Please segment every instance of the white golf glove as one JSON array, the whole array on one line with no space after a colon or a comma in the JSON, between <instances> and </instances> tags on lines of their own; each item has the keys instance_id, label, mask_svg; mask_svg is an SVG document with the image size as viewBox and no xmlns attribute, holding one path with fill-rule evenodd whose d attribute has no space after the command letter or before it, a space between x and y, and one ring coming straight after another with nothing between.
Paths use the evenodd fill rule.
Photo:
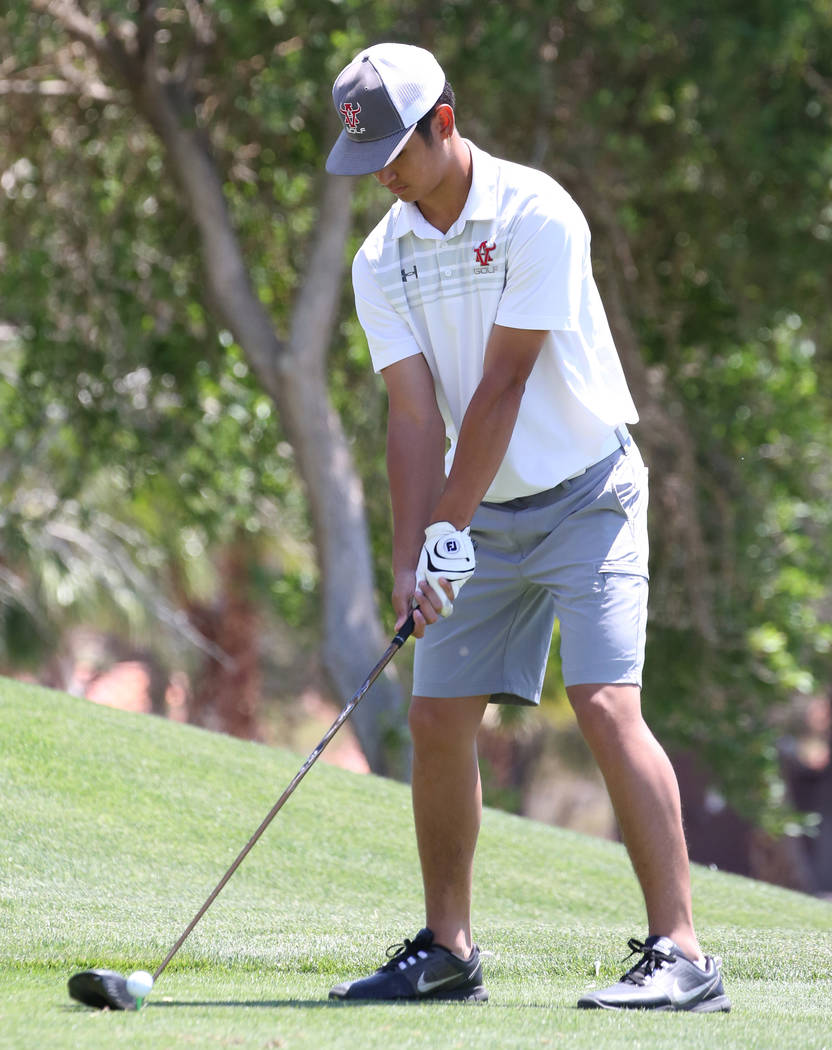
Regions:
<instances>
[{"instance_id":1,"label":"white golf glove","mask_svg":"<svg viewBox=\"0 0 832 1050\"><path fill-rule=\"evenodd\" d=\"M421 552L416 573L417 584L426 582L442 602L441 615L446 618L453 613L453 604L438 582L440 578L446 579L451 585L455 599L462 586L474 572L476 564L474 545L470 537L470 526L459 532L448 522L444 521L431 524L425 530L426 539Z\"/></svg>"}]
</instances>

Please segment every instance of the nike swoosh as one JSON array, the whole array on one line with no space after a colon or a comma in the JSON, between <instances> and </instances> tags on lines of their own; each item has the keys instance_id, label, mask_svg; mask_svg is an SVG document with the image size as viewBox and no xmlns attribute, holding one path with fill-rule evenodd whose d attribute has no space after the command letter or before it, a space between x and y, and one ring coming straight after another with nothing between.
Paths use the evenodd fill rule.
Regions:
<instances>
[{"instance_id":1,"label":"nike swoosh","mask_svg":"<svg viewBox=\"0 0 832 1050\"><path fill-rule=\"evenodd\" d=\"M678 979L675 980L668 993L671 1002L678 1007L682 1007L698 999L702 999L710 992L717 982L719 974L718 973L708 986L703 990L701 985L687 992L682 992Z\"/></svg>"},{"instance_id":2,"label":"nike swoosh","mask_svg":"<svg viewBox=\"0 0 832 1050\"><path fill-rule=\"evenodd\" d=\"M459 976L454 974L437 980L426 980L424 973L419 975L417 983L417 989L421 994L425 994L454 980Z\"/></svg>"},{"instance_id":3,"label":"nike swoosh","mask_svg":"<svg viewBox=\"0 0 832 1050\"><path fill-rule=\"evenodd\" d=\"M427 564L427 568L432 572L441 573L446 567L441 565L437 565L433 560L430 553L428 553ZM462 563L462 570L466 569L468 566L472 566L474 562L470 557L464 556L456 559L457 563ZM458 568L456 571L460 571Z\"/></svg>"}]
</instances>

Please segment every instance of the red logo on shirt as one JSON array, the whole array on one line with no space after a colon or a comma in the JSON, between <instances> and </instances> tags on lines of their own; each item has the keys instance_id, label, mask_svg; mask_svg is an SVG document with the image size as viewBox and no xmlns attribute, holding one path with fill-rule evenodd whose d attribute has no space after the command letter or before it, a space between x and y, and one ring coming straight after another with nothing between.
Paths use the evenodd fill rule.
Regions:
<instances>
[{"instance_id":1,"label":"red logo on shirt","mask_svg":"<svg viewBox=\"0 0 832 1050\"><path fill-rule=\"evenodd\" d=\"M496 272L497 267L492 264L492 256L496 249L496 242L489 243L484 240L477 246L473 247L477 265L474 266L473 272L477 275L487 274Z\"/></svg>"},{"instance_id":2,"label":"red logo on shirt","mask_svg":"<svg viewBox=\"0 0 832 1050\"><path fill-rule=\"evenodd\" d=\"M360 104L351 102L342 102L339 109L344 119L345 128L348 133L355 134L359 134L364 133L365 129L358 126L358 115L361 110Z\"/></svg>"},{"instance_id":3,"label":"red logo on shirt","mask_svg":"<svg viewBox=\"0 0 832 1050\"><path fill-rule=\"evenodd\" d=\"M496 243L488 244L484 239L481 244L473 249L476 255L477 263L481 266L488 266L491 262L492 253L496 250Z\"/></svg>"}]
</instances>

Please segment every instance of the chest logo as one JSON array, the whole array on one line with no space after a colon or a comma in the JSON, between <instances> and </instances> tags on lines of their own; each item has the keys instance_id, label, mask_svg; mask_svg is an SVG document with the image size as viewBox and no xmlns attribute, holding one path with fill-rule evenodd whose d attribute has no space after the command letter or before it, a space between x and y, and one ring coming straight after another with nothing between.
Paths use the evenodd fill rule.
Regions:
<instances>
[{"instance_id":1,"label":"chest logo","mask_svg":"<svg viewBox=\"0 0 832 1050\"><path fill-rule=\"evenodd\" d=\"M339 110L344 119L345 130L350 134L363 134L366 129L359 126L358 119L358 115L361 111L360 104L352 102L344 102L340 105Z\"/></svg>"},{"instance_id":2,"label":"chest logo","mask_svg":"<svg viewBox=\"0 0 832 1050\"><path fill-rule=\"evenodd\" d=\"M493 272L496 268L492 263L492 256L496 249L496 242L488 243L485 239L478 246L473 247L477 265L473 271L477 274Z\"/></svg>"},{"instance_id":3,"label":"chest logo","mask_svg":"<svg viewBox=\"0 0 832 1050\"><path fill-rule=\"evenodd\" d=\"M490 264L492 255L496 248L495 242L490 245L484 239L481 244L473 249L475 253L477 261L480 266L485 266Z\"/></svg>"}]
</instances>

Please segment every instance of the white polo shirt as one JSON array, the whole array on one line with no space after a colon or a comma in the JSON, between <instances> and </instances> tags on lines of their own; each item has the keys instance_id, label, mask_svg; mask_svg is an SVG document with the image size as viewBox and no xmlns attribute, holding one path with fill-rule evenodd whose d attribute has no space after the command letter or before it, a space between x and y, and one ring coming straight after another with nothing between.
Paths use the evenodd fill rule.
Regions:
<instances>
[{"instance_id":1,"label":"white polo shirt","mask_svg":"<svg viewBox=\"0 0 832 1050\"><path fill-rule=\"evenodd\" d=\"M581 211L563 187L542 172L492 157L468 142L473 162L472 186L460 217L445 234L429 224L416 205L397 201L367 238L355 257L352 273L358 317L365 331L376 372L413 354L423 354L434 378L438 403L450 443L445 466L449 472L464 414L482 376L485 348L494 324L517 329L549 330L528 381L510 444L484 500L500 502L549 489L613 451L615 426L638 421L591 269L589 228Z\"/></svg>"}]
</instances>

